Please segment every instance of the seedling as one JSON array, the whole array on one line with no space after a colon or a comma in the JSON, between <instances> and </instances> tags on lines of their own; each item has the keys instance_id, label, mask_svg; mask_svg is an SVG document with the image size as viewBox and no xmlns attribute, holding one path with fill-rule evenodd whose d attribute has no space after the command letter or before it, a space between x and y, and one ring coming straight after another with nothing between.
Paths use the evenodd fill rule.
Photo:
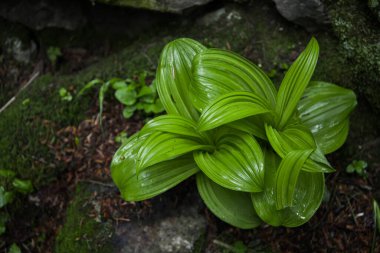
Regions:
<instances>
[{"instance_id":1,"label":"seedling","mask_svg":"<svg viewBox=\"0 0 380 253\"><path fill-rule=\"evenodd\" d=\"M366 177L367 174L365 169L366 169L368 165L367 162L366 162L362 160L354 160L353 162L346 167L346 172L349 173L355 173L363 177Z\"/></svg>"}]
</instances>

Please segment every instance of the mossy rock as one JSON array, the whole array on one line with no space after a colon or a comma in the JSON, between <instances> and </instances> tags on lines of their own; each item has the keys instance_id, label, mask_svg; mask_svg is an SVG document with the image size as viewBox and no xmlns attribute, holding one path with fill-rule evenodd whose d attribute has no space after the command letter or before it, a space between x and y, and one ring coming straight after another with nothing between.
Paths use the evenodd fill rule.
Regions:
<instances>
[{"instance_id":1,"label":"mossy rock","mask_svg":"<svg viewBox=\"0 0 380 253\"><path fill-rule=\"evenodd\" d=\"M79 184L76 189L75 196L73 200L68 207L66 213L66 222L59 232L56 239L55 250L56 253L80 253L95 252L110 253L114 252L111 240L113 233L113 228L111 223L98 221L94 218L89 217L89 213L91 210L91 195L95 189L89 185L85 184Z\"/></svg>"},{"instance_id":2,"label":"mossy rock","mask_svg":"<svg viewBox=\"0 0 380 253\"><path fill-rule=\"evenodd\" d=\"M366 97L376 111L380 113L380 45L379 41L380 35L380 28L378 20L371 13L366 1L356 0L346 0L332 1L328 0L327 4L333 30L339 39L340 49L347 60L345 67L354 74L354 88L358 91L364 93ZM342 68L342 66L337 66L337 68Z\"/></svg>"}]
</instances>

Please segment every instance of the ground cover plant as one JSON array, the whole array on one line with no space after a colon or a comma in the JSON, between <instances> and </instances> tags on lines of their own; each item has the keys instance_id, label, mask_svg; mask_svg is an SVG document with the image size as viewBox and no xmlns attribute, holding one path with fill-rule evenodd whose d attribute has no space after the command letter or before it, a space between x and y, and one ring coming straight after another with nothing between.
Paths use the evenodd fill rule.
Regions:
<instances>
[{"instance_id":1,"label":"ground cover plant","mask_svg":"<svg viewBox=\"0 0 380 253\"><path fill-rule=\"evenodd\" d=\"M216 216L228 223L240 228L253 228L265 222L273 226L296 227L308 221L319 207L324 193L324 173L330 173L334 171L324 155L339 149L347 137L349 125L348 118L356 103L355 93L330 83L310 80L318 60L319 47L316 39L312 38L308 45L288 70L278 90L261 69L239 55L226 50L210 49L191 39L178 39L169 43L162 52L156 78L157 91L167 114L155 118L147 123L141 131L131 137L119 149L114 156L111 167L112 178L126 200L139 201L156 196L195 174L199 193L207 206Z\"/></svg>"}]
</instances>

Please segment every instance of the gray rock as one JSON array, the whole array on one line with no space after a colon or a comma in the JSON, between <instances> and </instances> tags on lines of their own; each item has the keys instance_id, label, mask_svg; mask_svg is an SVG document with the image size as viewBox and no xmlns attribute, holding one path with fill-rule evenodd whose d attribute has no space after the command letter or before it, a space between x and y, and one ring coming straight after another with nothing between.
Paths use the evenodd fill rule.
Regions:
<instances>
[{"instance_id":1,"label":"gray rock","mask_svg":"<svg viewBox=\"0 0 380 253\"><path fill-rule=\"evenodd\" d=\"M321 24L322 25L329 23L329 19L324 6L321 0L274 0L277 9L283 17L290 21L300 25L304 27L310 31L317 30Z\"/></svg>"},{"instance_id":2,"label":"gray rock","mask_svg":"<svg viewBox=\"0 0 380 253\"><path fill-rule=\"evenodd\" d=\"M193 205L183 205L166 216L158 219L153 219L138 221L133 221L124 225L120 224L116 229L115 236L117 237L119 253L157 253L164 252L181 253L192 252L195 242L205 233L206 227L206 220L199 212L199 204L193 203ZM162 210L162 212L167 212L167 210Z\"/></svg>"},{"instance_id":3,"label":"gray rock","mask_svg":"<svg viewBox=\"0 0 380 253\"><path fill-rule=\"evenodd\" d=\"M152 10L156 11L173 13L180 14L185 10L191 8L198 6L204 5L214 0L95 0L95 1L108 4L135 8Z\"/></svg>"},{"instance_id":4,"label":"gray rock","mask_svg":"<svg viewBox=\"0 0 380 253\"><path fill-rule=\"evenodd\" d=\"M2 0L0 3L0 16L14 22L18 22L32 29L39 30L50 27L65 28L63 29L74 30L84 25L86 20L82 12L80 1L70 0L66 1L54 0L21 0L17 1L9 0Z\"/></svg>"},{"instance_id":5,"label":"gray rock","mask_svg":"<svg viewBox=\"0 0 380 253\"><path fill-rule=\"evenodd\" d=\"M37 47L35 42L31 40L27 42L25 42L20 39L16 37L10 37L6 39L3 46L3 49L7 55L9 55L15 60L21 63L26 64L30 63L30 62L35 55L36 53Z\"/></svg>"}]
</instances>

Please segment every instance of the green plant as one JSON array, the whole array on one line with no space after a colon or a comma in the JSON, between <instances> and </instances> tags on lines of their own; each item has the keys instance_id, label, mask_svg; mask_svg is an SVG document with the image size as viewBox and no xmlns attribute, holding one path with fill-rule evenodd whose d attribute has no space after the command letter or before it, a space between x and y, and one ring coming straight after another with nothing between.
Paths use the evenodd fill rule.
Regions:
<instances>
[{"instance_id":1,"label":"green plant","mask_svg":"<svg viewBox=\"0 0 380 253\"><path fill-rule=\"evenodd\" d=\"M157 91L167 114L155 118L147 123L140 132L132 136L119 149L114 156L111 166L112 177L121 192L123 198L128 201L138 201L153 197L173 187L182 181L195 174L199 193L208 208L223 221L240 228L253 228L264 222L274 226L295 227L307 222L319 207L324 194L324 173L334 172L324 155L333 152L343 144L348 134L348 116L357 103L353 92L330 83L315 81L310 81L317 62L319 49L317 41L313 37L309 44L287 71L278 91L270 80L260 68L235 53L218 49L209 49L192 39L178 39L166 45L161 55L156 78Z\"/></svg>"},{"instance_id":2,"label":"green plant","mask_svg":"<svg viewBox=\"0 0 380 253\"><path fill-rule=\"evenodd\" d=\"M65 88L63 88L63 87L59 89L59 95L62 101L65 101L70 102L72 100L72 96L70 92Z\"/></svg>"},{"instance_id":3,"label":"green plant","mask_svg":"<svg viewBox=\"0 0 380 253\"><path fill-rule=\"evenodd\" d=\"M367 162L366 162L362 160L354 160L353 162L346 167L346 172L349 173L356 173L361 176L364 177L368 176L367 175L365 168L366 169L368 165Z\"/></svg>"},{"instance_id":4,"label":"green plant","mask_svg":"<svg viewBox=\"0 0 380 253\"><path fill-rule=\"evenodd\" d=\"M28 194L34 189L30 180L23 180L16 177L16 173L12 170L0 169L0 236L4 233L6 229L6 224L9 219L9 216L6 210L3 210L6 206L14 201L14 198L17 192L24 194Z\"/></svg>"},{"instance_id":5,"label":"green plant","mask_svg":"<svg viewBox=\"0 0 380 253\"><path fill-rule=\"evenodd\" d=\"M148 73L144 71L145 72L140 73L137 81L129 78L125 79L117 78L113 78L106 82L99 79L92 80L88 83L79 91L78 96L80 96L87 90L95 86L95 85L102 84L99 93L99 113L101 116L103 109L103 105L104 97L109 88L112 87L115 92L114 95L117 100L124 105L123 116L130 119L137 110L143 111L148 114L151 113L157 114L163 112L164 110L160 100L157 96L156 86L154 80L151 85L146 84L146 80Z\"/></svg>"},{"instance_id":6,"label":"green plant","mask_svg":"<svg viewBox=\"0 0 380 253\"><path fill-rule=\"evenodd\" d=\"M49 60L52 65L53 69L55 69L57 62L57 61L62 55L62 53L59 47L55 47L51 46L47 49L47 53L46 51Z\"/></svg>"},{"instance_id":7,"label":"green plant","mask_svg":"<svg viewBox=\"0 0 380 253\"><path fill-rule=\"evenodd\" d=\"M21 253L21 249L19 248L17 244L13 243L10 247L8 253Z\"/></svg>"}]
</instances>

